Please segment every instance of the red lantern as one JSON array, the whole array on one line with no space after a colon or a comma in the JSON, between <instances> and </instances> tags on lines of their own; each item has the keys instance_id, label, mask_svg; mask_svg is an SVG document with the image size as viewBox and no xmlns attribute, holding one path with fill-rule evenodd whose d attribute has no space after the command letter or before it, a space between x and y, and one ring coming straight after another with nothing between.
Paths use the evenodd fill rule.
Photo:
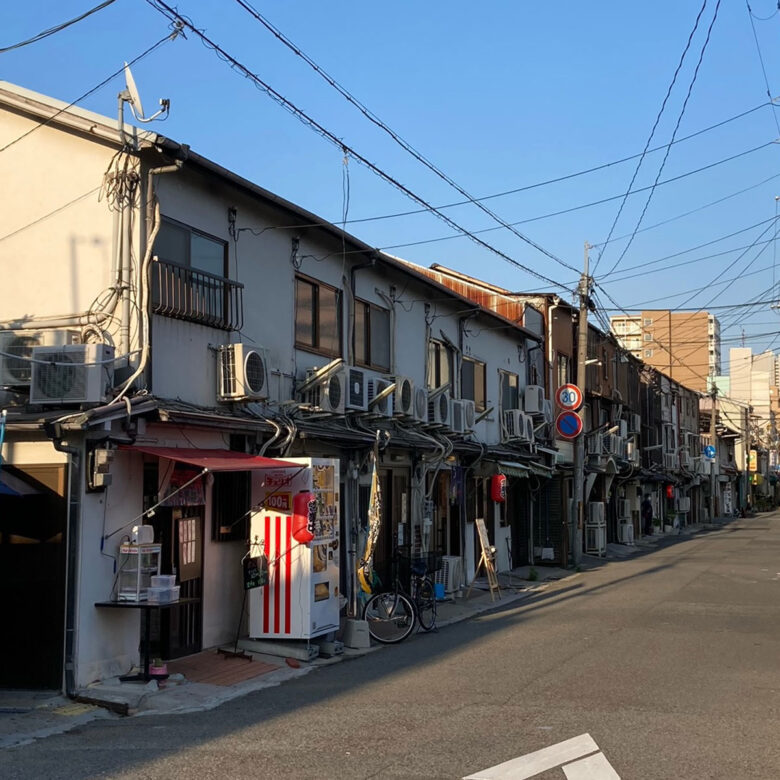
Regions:
<instances>
[{"instance_id":1,"label":"red lantern","mask_svg":"<svg viewBox=\"0 0 780 780\"><path fill-rule=\"evenodd\" d=\"M491 497L493 501L501 503L506 501L506 476L502 474L497 474L492 477L491 482Z\"/></svg>"},{"instance_id":2,"label":"red lantern","mask_svg":"<svg viewBox=\"0 0 780 780\"><path fill-rule=\"evenodd\" d=\"M674 498L674 486L670 484L666 486L666 496L669 500Z\"/></svg>"},{"instance_id":3,"label":"red lantern","mask_svg":"<svg viewBox=\"0 0 780 780\"><path fill-rule=\"evenodd\" d=\"M293 538L301 544L307 544L313 540L314 536L315 524L317 512L317 503L316 496L313 492L302 491L295 495L293 499L292 534Z\"/></svg>"}]
</instances>

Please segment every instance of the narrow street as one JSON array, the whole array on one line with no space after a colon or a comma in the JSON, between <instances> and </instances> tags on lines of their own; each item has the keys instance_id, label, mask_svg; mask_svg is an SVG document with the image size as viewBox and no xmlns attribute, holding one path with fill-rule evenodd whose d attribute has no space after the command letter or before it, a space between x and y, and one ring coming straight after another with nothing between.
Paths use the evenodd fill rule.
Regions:
<instances>
[{"instance_id":1,"label":"narrow street","mask_svg":"<svg viewBox=\"0 0 780 780\"><path fill-rule=\"evenodd\" d=\"M588 733L620 778L770 778L780 776L780 678L777 661L780 656L780 513L740 520L690 538L671 538L652 553L582 572L517 605L445 629L229 703L213 711L175 716L105 720L0 755L3 778L110 777L116 778L385 777L459 778ZM564 778L562 768L551 768L539 774L512 773L504 777Z\"/></svg>"}]
</instances>

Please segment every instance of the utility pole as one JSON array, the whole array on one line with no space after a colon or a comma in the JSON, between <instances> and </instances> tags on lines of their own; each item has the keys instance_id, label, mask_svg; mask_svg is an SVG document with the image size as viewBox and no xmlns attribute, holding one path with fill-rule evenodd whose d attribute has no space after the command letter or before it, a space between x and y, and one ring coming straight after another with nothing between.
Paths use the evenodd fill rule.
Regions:
<instances>
[{"instance_id":1,"label":"utility pole","mask_svg":"<svg viewBox=\"0 0 780 780\"><path fill-rule=\"evenodd\" d=\"M720 454L719 449L716 445L716 428L717 406L717 387L713 380L711 392L711 397L712 401L711 406L710 432L711 444L715 449L716 454L710 469L710 493L711 497L710 508L711 521L714 522L717 512L717 477L715 468L716 464L720 462Z\"/></svg>"},{"instance_id":2,"label":"utility pole","mask_svg":"<svg viewBox=\"0 0 780 780\"><path fill-rule=\"evenodd\" d=\"M574 449L573 489L571 519L571 538L572 560L575 565L579 565L582 559L584 518L585 452L585 437L586 433L585 428L576 439ZM586 375L588 332L587 317L589 298L592 281L589 275L589 250L591 246L585 241L584 250L584 269L578 289L579 299L577 371L576 380L583 397L583 405L587 403L586 388Z\"/></svg>"}]
</instances>

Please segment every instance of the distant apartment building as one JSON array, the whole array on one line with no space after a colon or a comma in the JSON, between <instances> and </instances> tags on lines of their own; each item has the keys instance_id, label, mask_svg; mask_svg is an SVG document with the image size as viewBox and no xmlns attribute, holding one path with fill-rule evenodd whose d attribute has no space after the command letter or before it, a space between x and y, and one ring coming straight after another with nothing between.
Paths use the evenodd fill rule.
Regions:
<instances>
[{"instance_id":1,"label":"distant apartment building","mask_svg":"<svg viewBox=\"0 0 780 780\"><path fill-rule=\"evenodd\" d=\"M720 325L716 317L706 312L689 313L666 310L650 310L632 315L610 317L611 329L622 346L647 364L663 372L674 380L692 389L707 392L707 376L719 375L721 368Z\"/></svg>"}]
</instances>

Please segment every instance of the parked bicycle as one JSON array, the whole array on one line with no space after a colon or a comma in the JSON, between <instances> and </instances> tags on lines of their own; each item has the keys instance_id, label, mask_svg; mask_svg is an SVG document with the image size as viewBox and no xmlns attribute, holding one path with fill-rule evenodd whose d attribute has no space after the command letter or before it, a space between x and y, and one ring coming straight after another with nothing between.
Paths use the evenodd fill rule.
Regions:
<instances>
[{"instance_id":1,"label":"parked bicycle","mask_svg":"<svg viewBox=\"0 0 780 780\"><path fill-rule=\"evenodd\" d=\"M435 627L436 617L436 600L434 583L431 576L441 565L441 555L432 553L411 557L403 555L396 549L392 557L393 571L393 590L380 592L371 596L365 606L363 616L367 623L370 635L379 642L388 644L401 642L411 634L417 623L424 631L430 631ZM401 579L408 579L410 583L410 590L406 591Z\"/></svg>"}]
</instances>

